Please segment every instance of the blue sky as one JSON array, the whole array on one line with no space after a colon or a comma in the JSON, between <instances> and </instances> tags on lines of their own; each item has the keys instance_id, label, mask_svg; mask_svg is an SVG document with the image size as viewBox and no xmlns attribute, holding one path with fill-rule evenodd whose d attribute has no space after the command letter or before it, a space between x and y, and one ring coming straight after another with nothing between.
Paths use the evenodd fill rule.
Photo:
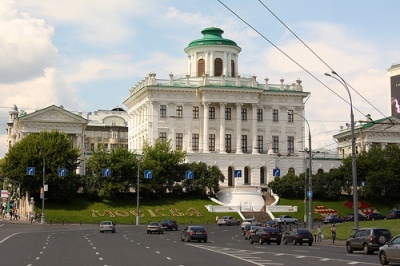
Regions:
<instances>
[{"instance_id":1,"label":"blue sky","mask_svg":"<svg viewBox=\"0 0 400 266\"><path fill-rule=\"evenodd\" d=\"M129 89L150 72L155 72L158 78L167 79L170 72L179 75L186 74L187 60L183 50L191 41L202 37L201 30L209 26L221 27L225 32L224 37L234 40L242 49L239 58L239 72L248 75L256 74L258 82L263 83L267 75L271 84L277 84L282 76L286 83L291 83L299 77L302 81L303 89L312 93L306 104L306 117L310 123L314 148L336 148L332 135L338 132L339 127L350 121L349 105L300 68L236 17L217 0L194 1L182 0L155 0L151 1L117 0L84 1L10 0L0 0L0 123L4 129L0 135L0 158L6 153L6 126L9 110L14 104L30 113L53 104L62 105L68 110L86 112L123 106L122 102L129 96ZM392 0L375 1L369 0L336 1L310 0L281 0L267 1L263 3L354 88L375 106L373 108L352 91L356 121L365 120L363 114L371 114L374 120L389 115L389 81L386 70L393 64L400 63L400 25L399 21L400 1ZM331 71L299 42L259 1L220 0L340 96L347 100L348 96L343 86L323 74Z\"/></svg>"}]
</instances>

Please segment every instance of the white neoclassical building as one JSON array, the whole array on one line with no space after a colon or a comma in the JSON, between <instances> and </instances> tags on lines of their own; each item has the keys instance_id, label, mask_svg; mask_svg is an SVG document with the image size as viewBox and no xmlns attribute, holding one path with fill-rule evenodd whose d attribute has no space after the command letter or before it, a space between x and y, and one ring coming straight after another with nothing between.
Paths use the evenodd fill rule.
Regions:
<instances>
[{"instance_id":1,"label":"white neoclassical building","mask_svg":"<svg viewBox=\"0 0 400 266\"><path fill-rule=\"evenodd\" d=\"M172 148L186 151L188 162L200 161L218 166L227 178L220 187L263 187L273 180L274 175L284 175L289 171L299 174L305 171L305 123L304 119L305 99L310 93L304 91L300 79L286 85L282 77L277 84L269 84L269 78L264 78L264 84L259 84L255 76L239 75L239 55L241 48L233 41L222 37L223 29L211 27L202 30L203 38L192 41L184 50L187 55L187 74L183 76L169 75L168 79L157 79L155 73L151 73L131 88L129 96L123 103L128 108L129 120L128 146L130 150L140 153L145 141L152 144L158 139L162 141L171 140ZM313 158L313 172L330 170L339 166L341 161L323 154Z\"/></svg>"}]
</instances>

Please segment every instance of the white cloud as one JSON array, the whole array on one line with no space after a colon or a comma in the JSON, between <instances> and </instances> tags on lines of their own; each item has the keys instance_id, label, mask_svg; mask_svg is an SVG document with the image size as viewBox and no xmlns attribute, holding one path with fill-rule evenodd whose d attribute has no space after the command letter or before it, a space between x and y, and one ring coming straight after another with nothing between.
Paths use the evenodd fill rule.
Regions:
<instances>
[{"instance_id":1,"label":"white cloud","mask_svg":"<svg viewBox=\"0 0 400 266\"><path fill-rule=\"evenodd\" d=\"M53 65L56 59L57 54L57 50L54 46L51 41L53 34L53 28L46 25L45 21L41 19L36 19L25 13L20 13L16 8L14 1L6 0L0 2L0 83L11 83L29 79L43 75L44 69Z\"/></svg>"}]
</instances>

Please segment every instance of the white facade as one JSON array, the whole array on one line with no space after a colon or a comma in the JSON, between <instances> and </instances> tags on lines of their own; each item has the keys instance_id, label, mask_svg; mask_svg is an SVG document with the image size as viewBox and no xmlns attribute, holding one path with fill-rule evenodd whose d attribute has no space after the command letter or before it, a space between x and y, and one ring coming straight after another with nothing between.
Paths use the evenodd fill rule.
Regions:
<instances>
[{"instance_id":1,"label":"white facade","mask_svg":"<svg viewBox=\"0 0 400 266\"><path fill-rule=\"evenodd\" d=\"M235 187L240 186L266 186L273 178L273 168L279 168L282 176L291 171L299 174L305 171L304 146L305 121L300 117L304 115L304 100L310 94L303 91L300 78L291 84L284 84L283 77L278 84L268 84L268 78L264 78L265 84L259 84L254 76L238 75L238 55L242 49L235 42L222 38L223 31L218 28L208 28L202 31L203 38L191 42L185 50L188 56L188 71L185 77L175 77L171 73L168 79L156 79L156 73L151 73L132 88L124 104L128 108L129 120L128 146L131 151L140 152L146 140L151 146L157 140L171 140L173 148L186 151L188 162L199 161L218 166L227 178L221 186ZM327 171L340 165L340 160L330 160L326 157L318 162L317 158L312 159L314 172L320 170ZM242 171L241 177L234 177L236 169ZM288 114L289 110L296 114Z\"/></svg>"}]
</instances>

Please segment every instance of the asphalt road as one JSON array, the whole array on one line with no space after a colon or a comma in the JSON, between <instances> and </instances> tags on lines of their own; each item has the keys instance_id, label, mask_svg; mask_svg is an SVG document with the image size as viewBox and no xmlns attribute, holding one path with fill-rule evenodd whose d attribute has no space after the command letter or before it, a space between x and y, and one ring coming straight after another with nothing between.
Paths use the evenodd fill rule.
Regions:
<instances>
[{"instance_id":1,"label":"asphalt road","mask_svg":"<svg viewBox=\"0 0 400 266\"><path fill-rule=\"evenodd\" d=\"M97 265L101 266L122 265L172 265L176 266L195 265L245 265L322 265L326 266L337 265L380 265L377 254L365 255L359 252L347 254L344 243L340 242L333 245L329 239L311 246L305 245L268 245L250 244L243 236L240 226L229 226L205 225L208 232L208 243L184 242L180 241L180 232L185 226L179 224L179 231L167 231L162 234L146 234L146 226L117 225L117 233L100 233L96 225L51 225L29 224L21 222L0 222L0 250L2 255L0 259L2 265L24 265L28 266L67 265Z\"/></svg>"}]
</instances>

